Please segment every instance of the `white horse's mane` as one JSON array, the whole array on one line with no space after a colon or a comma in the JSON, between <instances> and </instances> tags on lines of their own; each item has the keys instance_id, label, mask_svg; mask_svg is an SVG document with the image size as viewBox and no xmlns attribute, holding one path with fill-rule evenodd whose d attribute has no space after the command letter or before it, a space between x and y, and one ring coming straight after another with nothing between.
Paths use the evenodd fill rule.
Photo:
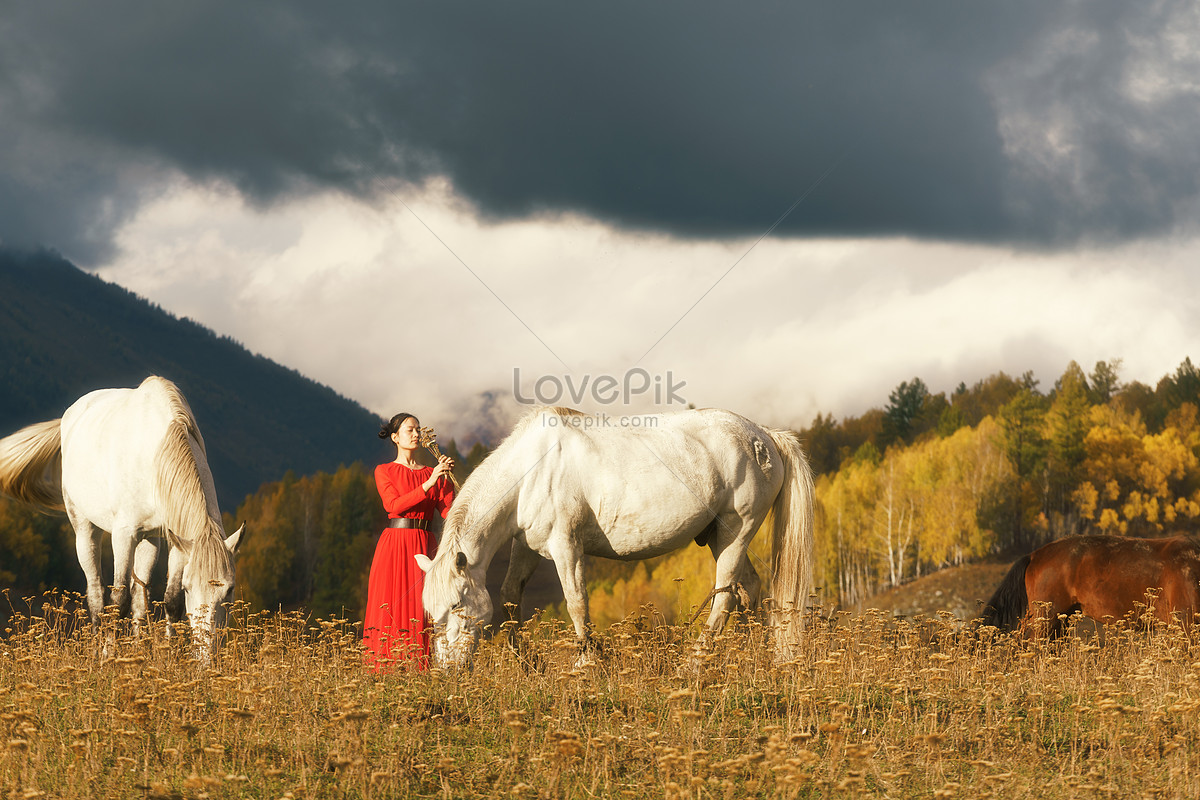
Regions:
<instances>
[{"instance_id":1,"label":"white horse's mane","mask_svg":"<svg viewBox=\"0 0 1200 800\"><path fill-rule=\"evenodd\" d=\"M441 546L447 548L457 542L469 528L470 501L473 496L485 490L480 487L489 486L500 478L494 465L503 462L503 456L508 450L513 449L529 427L539 418L546 414L552 414L559 417L586 416L581 412L567 407L555 406L539 406L530 411L515 424L512 430L490 454L478 465L464 484L447 517L445 528L446 535Z\"/></svg>"},{"instance_id":2,"label":"white horse's mane","mask_svg":"<svg viewBox=\"0 0 1200 800\"><path fill-rule=\"evenodd\" d=\"M221 528L209 513L204 483L189 438L196 443L202 456L206 455L205 446L192 412L184 397L171 381L153 375L141 385L156 384L167 396L172 416L164 439L155 458L157 490L167 521L168 536L174 546L191 551L189 570L201 570L202 574L215 575L232 572L232 556L225 547Z\"/></svg>"}]
</instances>

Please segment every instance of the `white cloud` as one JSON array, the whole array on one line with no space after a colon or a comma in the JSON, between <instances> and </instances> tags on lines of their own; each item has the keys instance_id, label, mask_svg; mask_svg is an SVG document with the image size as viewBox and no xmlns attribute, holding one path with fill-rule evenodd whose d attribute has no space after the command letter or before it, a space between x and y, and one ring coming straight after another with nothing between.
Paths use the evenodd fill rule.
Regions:
<instances>
[{"instance_id":1,"label":"white cloud","mask_svg":"<svg viewBox=\"0 0 1200 800\"><path fill-rule=\"evenodd\" d=\"M696 405L728 407L769 424L803 426L820 410L844 417L883 404L893 386L918 374L937 392L1004 370L1016 376L1031 368L1048 388L1072 358L1088 369L1099 359L1122 358L1124 378L1153 382L1200 349L1199 279L1189 269L1200 254L1200 240L1172 241L1056 254L897 239L762 241L733 269L754 241L691 241L623 232L573 215L501 224L480 223L445 185L434 185L378 207L331 193L264 210L247 207L232 190L183 184L146 207L118 233L119 254L101 273L177 314L188 316L385 414L413 410L448 438L464 438L513 420L523 409L511 398L514 369L520 369L528 388L543 373L581 381L585 373L621 375L636 363L654 375L687 381L681 394ZM616 412L652 410L642 400ZM479 394L494 391L495 405Z\"/></svg>"}]
</instances>

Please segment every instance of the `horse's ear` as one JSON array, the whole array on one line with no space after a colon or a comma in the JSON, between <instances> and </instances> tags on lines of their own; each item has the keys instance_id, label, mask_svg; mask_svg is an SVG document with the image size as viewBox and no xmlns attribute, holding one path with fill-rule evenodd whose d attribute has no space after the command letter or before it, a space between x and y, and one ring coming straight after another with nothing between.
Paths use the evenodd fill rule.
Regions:
<instances>
[{"instance_id":1,"label":"horse's ear","mask_svg":"<svg viewBox=\"0 0 1200 800\"><path fill-rule=\"evenodd\" d=\"M246 529L246 523L243 521L240 527L224 541L225 546L230 553L236 554L238 548L242 542L242 539Z\"/></svg>"},{"instance_id":2,"label":"horse's ear","mask_svg":"<svg viewBox=\"0 0 1200 800\"><path fill-rule=\"evenodd\" d=\"M455 562L455 566L458 572L465 574L467 567L467 558L463 552L459 551L456 556Z\"/></svg>"},{"instance_id":3,"label":"horse's ear","mask_svg":"<svg viewBox=\"0 0 1200 800\"><path fill-rule=\"evenodd\" d=\"M414 557L419 567L423 572L428 573L432 566L433 562L425 555L421 553L416 553Z\"/></svg>"}]
</instances>

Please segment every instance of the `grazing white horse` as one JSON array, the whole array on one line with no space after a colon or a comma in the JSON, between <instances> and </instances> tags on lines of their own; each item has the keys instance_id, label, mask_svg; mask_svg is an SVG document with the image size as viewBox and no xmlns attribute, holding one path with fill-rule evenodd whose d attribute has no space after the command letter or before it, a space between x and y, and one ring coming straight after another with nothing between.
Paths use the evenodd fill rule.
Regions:
<instances>
[{"instance_id":1,"label":"grazing white horse","mask_svg":"<svg viewBox=\"0 0 1200 800\"><path fill-rule=\"evenodd\" d=\"M584 554L616 559L644 559L675 550L693 540L709 547L716 561L714 601L706 626L710 634L720 631L740 594L751 607L758 599L760 578L747 557L749 543L772 508L774 521L771 586L772 622L778 656L786 659L798 640L812 583L813 483L810 468L795 433L762 427L727 410L707 409L641 417L639 427L623 427L564 408L540 408L523 419L497 449L474 470L451 507L436 557L415 556L426 574L423 602L434 623L434 656L441 664L465 662L477 643L482 622L490 619L493 606L485 585L486 570L498 548L512 540L512 558L501 596L505 604L516 603L540 556L554 561L580 644L588 649L591 630L583 560Z\"/></svg>"},{"instance_id":2,"label":"grazing white horse","mask_svg":"<svg viewBox=\"0 0 1200 800\"><path fill-rule=\"evenodd\" d=\"M136 389L104 389L88 393L68 408L62 418L29 426L0 440L0 492L31 504L65 511L75 531L78 558L86 577L88 606L94 626L105 603L99 555L102 530L111 533L114 561L112 601L123 614L131 608L135 624L144 620L148 601L146 586L159 551L156 535L164 532L169 546L166 604L171 620L180 619L180 605L185 605L200 657L209 657L216 631L225 624L225 603L232 599L235 573L234 559L245 525L226 539L203 441L187 401L171 381L152 375Z\"/></svg>"}]
</instances>

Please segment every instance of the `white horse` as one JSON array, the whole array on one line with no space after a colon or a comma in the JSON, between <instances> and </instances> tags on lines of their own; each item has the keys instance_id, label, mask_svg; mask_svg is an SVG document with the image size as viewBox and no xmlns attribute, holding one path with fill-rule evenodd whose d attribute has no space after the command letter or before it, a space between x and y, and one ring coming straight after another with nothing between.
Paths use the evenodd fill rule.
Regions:
<instances>
[{"instance_id":1,"label":"white horse","mask_svg":"<svg viewBox=\"0 0 1200 800\"><path fill-rule=\"evenodd\" d=\"M616 559L645 559L674 550L693 540L709 547L716 561L713 603L706 627L711 634L721 630L739 594L751 608L758 599L760 578L747 557L749 543L772 508L774 521L771 575L772 622L778 656L786 659L798 640L812 583L813 480L796 433L762 427L732 412L710 408L637 418L639 427L624 427L568 409L543 407L528 415L466 481L449 514L436 558L415 556L426 575L423 602L434 624L434 657L441 664L466 662L476 645L482 622L490 619L493 606L485 585L486 569L500 546L512 540L512 558L500 599L506 604L519 604L521 592L541 556L554 561L577 636L587 652L591 631L583 560L584 554Z\"/></svg>"},{"instance_id":2,"label":"white horse","mask_svg":"<svg viewBox=\"0 0 1200 800\"><path fill-rule=\"evenodd\" d=\"M146 586L159 549L156 534L165 533L169 547L166 604L171 621L179 619L184 604L200 657L208 659L216 631L225 624L225 603L232 599L235 574L234 557L244 531L244 525L226 540L203 441L187 401L172 382L152 375L136 389L105 389L88 393L68 408L61 419L31 425L0 440L0 491L30 504L65 511L75 531L78 559L86 577L88 605L93 626L97 624L105 601L99 554L102 530L111 533L114 561L112 601L124 615L131 607L135 625L145 618L148 600ZM131 593L131 582L141 590Z\"/></svg>"}]
</instances>

